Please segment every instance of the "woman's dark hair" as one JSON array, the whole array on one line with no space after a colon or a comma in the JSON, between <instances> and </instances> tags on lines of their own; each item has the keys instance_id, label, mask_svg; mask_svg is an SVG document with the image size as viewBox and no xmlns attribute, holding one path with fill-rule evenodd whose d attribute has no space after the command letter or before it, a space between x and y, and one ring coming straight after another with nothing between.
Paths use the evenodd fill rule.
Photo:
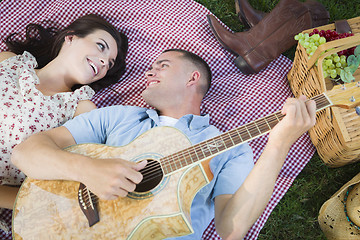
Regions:
<instances>
[{"instance_id":1,"label":"woman's dark hair","mask_svg":"<svg viewBox=\"0 0 360 240\"><path fill-rule=\"evenodd\" d=\"M126 65L125 60L128 48L128 39L124 34L116 30L116 28L108 22L99 16L91 14L79 18L62 30L58 31L53 27L46 28L38 24L29 24L26 28L25 40L22 41L15 39L16 33L9 35L5 41L7 48L16 54L21 54L25 51L30 52L36 59L38 63L38 68L42 68L51 61L58 55L63 44L66 36L70 35L74 35L78 37L83 38L97 30L103 30L109 33L116 41L118 50L114 65L107 73L105 77L93 83L89 84L96 92L112 84L117 82L124 73ZM74 85L72 91L82 86L80 85Z\"/></svg>"}]
</instances>

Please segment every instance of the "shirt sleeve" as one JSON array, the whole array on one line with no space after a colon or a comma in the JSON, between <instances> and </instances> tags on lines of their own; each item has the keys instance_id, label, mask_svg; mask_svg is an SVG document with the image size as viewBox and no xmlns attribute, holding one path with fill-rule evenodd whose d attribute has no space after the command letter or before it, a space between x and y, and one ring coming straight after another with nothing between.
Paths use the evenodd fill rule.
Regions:
<instances>
[{"instance_id":1,"label":"shirt sleeve","mask_svg":"<svg viewBox=\"0 0 360 240\"><path fill-rule=\"evenodd\" d=\"M237 190L242 184L254 166L253 157L253 153L249 145L245 143L231 150L230 150L228 154L221 154L212 160L216 160L211 164L218 164L218 168L214 171L218 172L212 196L212 199L219 195L226 194L234 194Z\"/></svg>"},{"instance_id":2,"label":"shirt sleeve","mask_svg":"<svg viewBox=\"0 0 360 240\"><path fill-rule=\"evenodd\" d=\"M107 117L111 108L102 108L100 109L96 109L86 113L81 114L73 119L66 122L63 126L67 128L70 132L75 140L76 144L87 143L105 143L106 139L106 133L108 130L108 124Z\"/></svg>"}]
</instances>

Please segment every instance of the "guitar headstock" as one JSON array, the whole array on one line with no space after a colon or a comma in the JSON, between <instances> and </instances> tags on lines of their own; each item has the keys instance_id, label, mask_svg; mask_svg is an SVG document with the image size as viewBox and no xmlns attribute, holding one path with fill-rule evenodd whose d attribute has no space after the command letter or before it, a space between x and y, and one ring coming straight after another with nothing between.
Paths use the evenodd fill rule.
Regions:
<instances>
[{"instance_id":1,"label":"guitar headstock","mask_svg":"<svg viewBox=\"0 0 360 240\"><path fill-rule=\"evenodd\" d=\"M344 108L348 109L350 108L354 108L359 105L360 105L360 82L352 82L345 84L341 85L337 85L331 90L326 92L326 95L332 103L333 105Z\"/></svg>"}]
</instances>

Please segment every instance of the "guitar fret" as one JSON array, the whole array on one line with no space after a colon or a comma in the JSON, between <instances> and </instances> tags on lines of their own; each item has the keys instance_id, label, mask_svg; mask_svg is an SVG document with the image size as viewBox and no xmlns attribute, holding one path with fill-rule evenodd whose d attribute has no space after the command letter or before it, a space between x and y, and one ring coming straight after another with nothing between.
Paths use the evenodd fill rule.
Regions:
<instances>
[{"instance_id":1,"label":"guitar fret","mask_svg":"<svg viewBox=\"0 0 360 240\"><path fill-rule=\"evenodd\" d=\"M218 141L219 145L218 149L220 150L218 151L222 151L228 148L225 143L223 139L223 134L222 134L218 136L219 140Z\"/></svg>"},{"instance_id":2,"label":"guitar fret","mask_svg":"<svg viewBox=\"0 0 360 240\"><path fill-rule=\"evenodd\" d=\"M250 133L246 127L247 126L245 126L241 127L242 132L241 130L240 134L241 138L244 142L245 141L251 139L251 137Z\"/></svg>"},{"instance_id":3,"label":"guitar fret","mask_svg":"<svg viewBox=\"0 0 360 240\"><path fill-rule=\"evenodd\" d=\"M187 151L187 152L190 158L191 162L189 163L188 164L187 159L185 159L186 161L186 166L191 164L195 162L194 161L192 155L192 154L188 148ZM193 147L191 150L193 151Z\"/></svg>"},{"instance_id":4,"label":"guitar fret","mask_svg":"<svg viewBox=\"0 0 360 240\"><path fill-rule=\"evenodd\" d=\"M244 141L239 131L238 132L239 128L236 128L235 130L239 138L240 142L243 142ZM234 143L234 145L235 145L235 144Z\"/></svg>"},{"instance_id":5,"label":"guitar fret","mask_svg":"<svg viewBox=\"0 0 360 240\"><path fill-rule=\"evenodd\" d=\"M265 117L264 120L266 123L270 131L272 128L273 127L271 127Z\"/></svg>"},{"instance_id":6,"label":"guitar fret","mask_svg":"<svg viewBox=\"0 0 360 240\"><path fill-rule=\"evenodd\" d=\"M271 130L270 126L268 125L266 120L263 118L264 119L260 119L255 122L258 122L259 129L260 133L264 133L270 130Z\"/></svg>"},{"instance_id":7,"label":"guitar fret","mask_svg":"<svg viewBox=\"0 0 360 240\"><path fill-rule=\"evenodd\" d=\"M196 156L197 160L198 160L202 159L198 156L196 148L198 147L195 147L199 145L196 145L192 148Z\"/></svg>"},{"instance_id":8,"label":"guitar fret","mask_svg":"<svg viewBox=\"0 0 360 240\"><path fill-rule=\"evenodd\" d=\"M202 144L200 144L200 147L205 158L211 155L211 153L207 150L209 150L207 145L207 141ZM204 145L206 146L203 146Z\"/></svg>"},{"instance_id":9,"label":"guitar fret","mask_svg":"<svg viewBox=\"0 0 360 240\"><path fill-rule=\"evenodd\" d=\"M227 132L228 135L230 140L231 140L232 144L232 146L235 146L235 144L232 137L231 138L230 132L232 131Z\"/></svg>"},{"instance_id":10,"label":"guitar fret","mask_svg":"<svg viewBox=\"0 0 360 240\"><path fill-rule=\"evenodd\" d=\"M256 122L251 123L253 124L248 124L248 128L247 126L248 131L252 132L251 133L251 138L252 138L259 135L260 133L261 135L261 133L257 125L256 126Z\"/></svg>"}]
</instances>

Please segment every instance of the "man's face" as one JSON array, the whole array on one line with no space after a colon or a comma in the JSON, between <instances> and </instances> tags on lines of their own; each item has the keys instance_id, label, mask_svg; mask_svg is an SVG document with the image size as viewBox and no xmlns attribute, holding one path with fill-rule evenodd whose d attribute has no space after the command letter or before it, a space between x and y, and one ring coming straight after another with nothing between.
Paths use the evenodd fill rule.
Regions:
<instances>
[{"instance_id":1,"label":"man's face","mask_svg":"<svg viewBox=\"0 0 360 240\"><path fill-rule=\"evenodd\" d=\"M182 104L182 103L186 89L186 85L190 79L191 75L191 70L189 67L189 63L181 57L182 53L173 51L167 52L161 54L152 65L149 71L146 72L146 80L147 78L146 88L143 92L142 95L146 102L150 105L156 108L160 106L173 106L177 104Z\"/></svg>"}]
</instances>

